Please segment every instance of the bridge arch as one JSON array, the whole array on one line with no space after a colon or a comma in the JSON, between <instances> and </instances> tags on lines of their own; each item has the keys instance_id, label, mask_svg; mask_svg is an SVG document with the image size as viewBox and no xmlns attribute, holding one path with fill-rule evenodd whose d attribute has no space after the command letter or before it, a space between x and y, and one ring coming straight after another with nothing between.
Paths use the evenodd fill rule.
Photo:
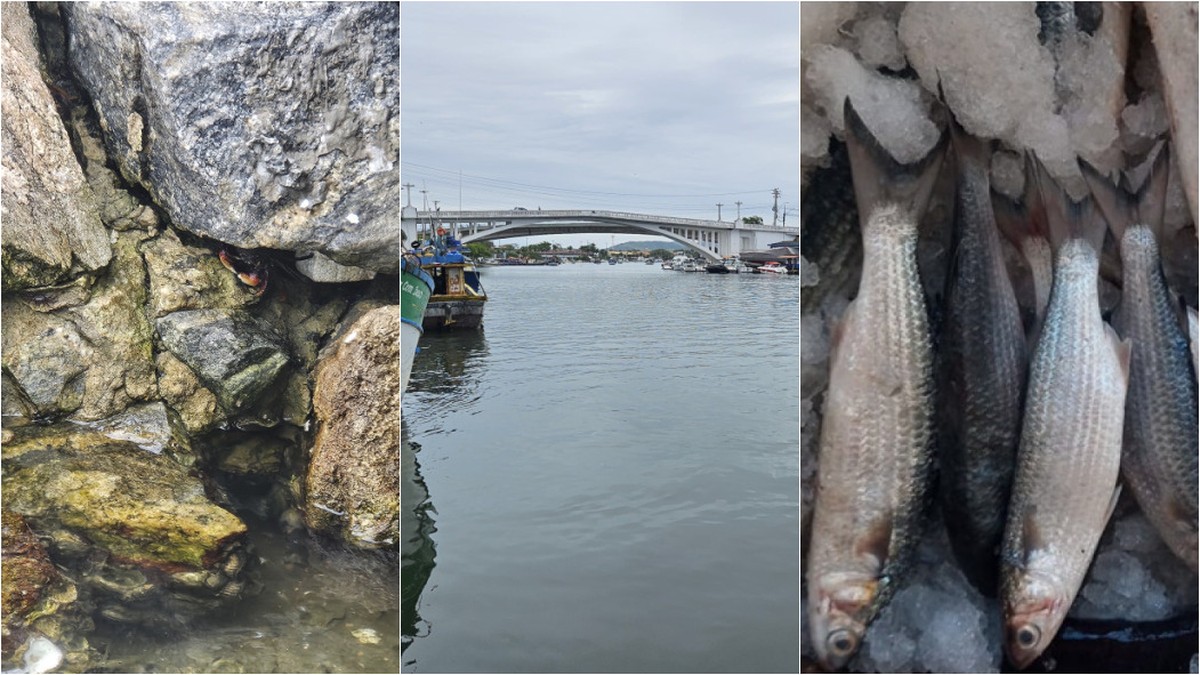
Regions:
<instances>
[{"instance_id":1,"label":"bridge arch","mask_svg":"<svg viewBox=\"0 0 1200 675\"><path fill-rule=\"evenodd\" d=\"M460 235L460 240L467 243L525 236L537 237L558 234L644 234L663 237L687 246L688 250L700 254L709 260L718 261L722 258L717 252L706 248L701 244L659 226L622 223L607 227L598 227L597 224L612 222L597 219L594 224L584 224L574 227L564 223L555 223L532 230L528 227L531 223L497 225L491 228L471 234ZM719 250L719 243L714 240L710 245Z\"/></svg>"},{"instance_id":2,"label":"bridge arch","mask_svg":"<svg viewBox=\"0 0 1200 675\"><path fill-rule=\"evenodd\" d=\"M780 239L799 236L799 228L762 225L600 210L571 210L531 211L523 209L488 211L421 211L407 205L402 211L402 224L406 231L416 233L421 228L452 227L464 243L525 236L534 237L558 234L646 234L663 237L680 243L709 260L718 260L723 256L739 255L743 250L764 249Z\"/></svg>"}]
</instances>

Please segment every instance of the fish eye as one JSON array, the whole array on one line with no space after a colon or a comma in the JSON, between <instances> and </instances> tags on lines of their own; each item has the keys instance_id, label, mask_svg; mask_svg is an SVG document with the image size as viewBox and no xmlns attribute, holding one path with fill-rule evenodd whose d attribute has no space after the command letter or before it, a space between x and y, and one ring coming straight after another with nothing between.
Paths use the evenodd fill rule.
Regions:
<instances>
[{"instance_id":1,"label":"fish eye","mask_svg":"<svg viewBox=\"0 0 1200 675\"><path fill-rule=\"evenodd\" d=\"M848 629L839 629L829 635L826 642L827 646L831 653L839 657L851 654L857 646L857 638Z\"/></svg>"},{"instance_id":2,"label":"fish eye","mask_svg":"<svg viewBox=\"0 0 1200 675\"><path fill-rule=\"evenodd\" d=\"M1036 645L1040 639L1041 635L1040 630L1035 626L1027 624L1018 629L1016 636L1018 644L1023 648L1030 648Z\"/></svg>"}]
</instances>

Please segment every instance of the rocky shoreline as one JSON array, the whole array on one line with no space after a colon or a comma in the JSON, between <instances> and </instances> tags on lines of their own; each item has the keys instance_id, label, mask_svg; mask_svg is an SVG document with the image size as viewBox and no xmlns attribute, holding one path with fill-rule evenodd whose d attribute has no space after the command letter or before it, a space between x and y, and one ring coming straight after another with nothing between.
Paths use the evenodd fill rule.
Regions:
<instances>
[{"instance_id":1,"label":"rocky shoreline","mask_svg":"<svg viewBox=\"0 0 1200 675\"><path fill-rule=\"evenodd\" d=\"M0 401L3 417L3 662L7 670L82 672L97 659L86 638L97 620L159 627L207 613L255 592L257 560L238 514L239 491L252 491L282 530L309 533L373 555L397 550L399 424L398 399L398 6L385 3L230 5L5 3L3 7L3 308Z\"/></svg>"}]
</instances>

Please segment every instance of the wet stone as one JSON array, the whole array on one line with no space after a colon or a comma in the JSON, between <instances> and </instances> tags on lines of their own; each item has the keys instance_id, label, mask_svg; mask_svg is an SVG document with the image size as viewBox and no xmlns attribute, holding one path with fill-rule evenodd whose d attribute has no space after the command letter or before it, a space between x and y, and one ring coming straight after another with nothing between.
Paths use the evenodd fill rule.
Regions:
<instances>
[{"instance_id":1,"label":"wet stone","mask_svg":"<svg viewBox=\"0 0 1200 675\"><path fill-rule=\"evenodd\" d=\"M95 552L136 568L167 573L210 568L228 555L228 548L243 538L247 528L237 517L208 501L201 481L165 457L151 454L131 443L114 440L100 433L80 428L23 428L15 430L15 438L4 446L3 483L6 508L25 517L36 531L47 534L63 531L90 543L89 558Z\"/></svg>"},{"instance_id":2,"label":"wet stone","mask_svg":"<svg viewBox=\"0 0 1200 675\"><path fill-rule=\"evenodd\" d=\"M255 404L275 384L290 359L281 340L271 329L246 312L214 309L175 312L157 320L156 324L164 346L188 366L215 396L222 407L231 412L243 410Z\"/></svg>"}]
</instances>

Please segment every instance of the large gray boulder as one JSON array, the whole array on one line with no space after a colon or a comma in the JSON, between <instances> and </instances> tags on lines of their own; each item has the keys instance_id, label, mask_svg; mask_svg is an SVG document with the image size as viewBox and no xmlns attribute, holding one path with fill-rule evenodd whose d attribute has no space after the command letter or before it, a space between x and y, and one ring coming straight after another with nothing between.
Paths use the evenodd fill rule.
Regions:
<instances>
[{"instance_id":1,"label":"large gray boulder","mask_svg":"<svg viewBox=\"0 0 1200 675\"><path fill-rule=\"evenodd\" d=\"M386 3L80 3L67 8L72 67L94 100L111 154L126 177L146 188L180 228L241 247L321 252L339 264L395 274L399 241L398 4Z\"/></svg>"},{"instance_id":2,"label":"large gray boulder","mask_svg":"<svg viewBox=\"0 0 1200 675\"><path fill-rule=\"evenodd\" d=\"M2 19L2 87L0 91L0 145L3 149L1 185L5 196L2 208L3 227L0 231L4 290L9 291L59 284L80 273L97 270L108 264L112 254L95 198L74 155L51 94L41 77L35 28L26 3L4 3L0 8Z\"/></svg>"}]
</instances>

